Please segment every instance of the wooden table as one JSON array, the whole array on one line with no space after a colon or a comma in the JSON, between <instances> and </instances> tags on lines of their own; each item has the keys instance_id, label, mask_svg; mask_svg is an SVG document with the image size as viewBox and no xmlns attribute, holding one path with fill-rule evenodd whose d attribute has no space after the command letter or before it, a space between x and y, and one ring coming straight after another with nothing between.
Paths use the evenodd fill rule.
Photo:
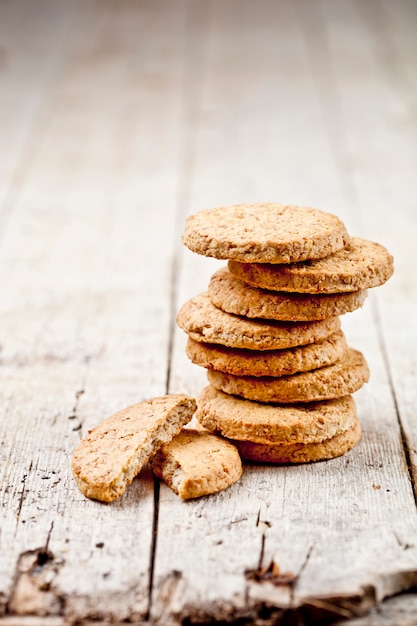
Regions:
<instances>
[{"instance_id":1,"label":"wooden table","mask_svg":"<svg viewBox=\"0 0 417 626\"><path fill-rule=\"evenodd\" d=\"M417 4L412 0L209 0L105 1L4 0L0 5L0 118L1 436L0 626L51 626L156 622L162 625L218 622L237 624L315 624L352 618L351 625L417 625L417 595L406 591L417 587L417 526L415 481L417 477L417 373L416 36ZM384 243L396 257L396 273L388 284L371 292L364 309L342 318L349 343L366 353L372 380L355 396L364 433L359 447L341 459L304 466L278 467L247 465L239 484L216 495L185 504L144 470L121 499L109 506L85 499L77 489L70 471L71 452L87 430L115 411L131 403L169 392L199 393L206 374L184 357L185 336L175 326L175 313L184 301L205 289L211 273L223 264L191 254L180 243L186 214L208 207L254 201L273 201L314 206L340 215L351 233ZM253 575L274 562L281 574L292 573L288 581Z\"/></svg>"}]
</instances>

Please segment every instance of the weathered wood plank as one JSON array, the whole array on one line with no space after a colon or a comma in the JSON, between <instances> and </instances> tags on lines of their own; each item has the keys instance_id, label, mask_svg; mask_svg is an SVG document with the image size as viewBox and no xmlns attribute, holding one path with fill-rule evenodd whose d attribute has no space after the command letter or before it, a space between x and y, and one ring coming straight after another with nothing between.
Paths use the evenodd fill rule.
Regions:
<instances>
[{"instance_id":1,"label":"weathered wood plank","mask_svg":"<svg viewBox=\"0 0 417 626\"><path fill-rule=\"evenodd\" d=\"M71 28L81 4L76 1L64 4L43 0L40 4L21 0L17 2L5 0L0 7L0 130L3 148L0 153L0 225L5 221L12 210L23 182L30 168L42 141L44 129L47 125L49 110L48 103L54 82L68 58L85 38L86 31L92 27L90 6L89 2L84 3L84 20L78 23L76 30Z\"/></svg>"},{"instance_id":2,"label":"weathered wood plank","mask_svg":"<svg viewBox=\"0 0 417 626\"><path fill-rule=\"evenodd\" d=\"M416 514L395 407L373 312L374 294L363 310L342 320L350 343L364 351L371 367L372 381L356 397L364 432L360 446L345 458L305 467L272 468L248 466L240 482L225 493L193 503L182 504L162 485L155 569L154 615L161 623L186 618L255 619L261 610L274 623L285 616L273 607L298 607L305 622L325 616L352 616L365 611L382 598L415 584L417 565L417 533ZM195 158L196 167L189 210L241 201L268 199L315 205L337 212L348 224L350 231L391 244L393 216L384 204L379 221L385 223L386 237L368 216L367 203L350 168L359 176L362 161L359 150L350 153L350 136L361 127L344 128L344 95L355 87L355 75L346 67L332 67L330 46L344 24L344 3L335 3L336 24L328 19L317 3L284 3L236 3L214 3L207 72L202 107L202 123ZM177 306L190 296L204 290L215 263L184 251ZM205 381L204 373L187 362L183 354L184 338L177 331L171 373L171 391L186 385L189 393L197 393ZM247 571L274 560L282 571L297 575L297 584L277 587L267 583L259 584L247 579ZM346 10L366 41L362 64L364 80L371 78L369 34L359 14L348 6ZM347 26L343 35L355 47L357 38ZM307 32L311 21L321 29L313 36ZM374 182L381 176L368 164ZM372 118L367 119L368 133L372 133ZM377 108L377 98L370 93L368 97ZM328 40L318 42L326 29Z\"/></svg>"},{"instance_id":3,"label":"weathered wood plank","mask_svg":"<svg viewBox=\"0 0 417 626\"><path fill-rule=\"evenodd\" d=\"M342 320L351 344L364 350L372 370L371 383L356 397L365 432L360 447L342 459L307 467L271 468L248 466L239 484L220 495L185 504L161 485L152 616L162 625L183 617L258 618L277 625L288 617L279 607L298 607L305 624L322 616L350 616L366 610L383 597L416 584L417 538L415 511L401 439L404 435L414 462L415 333L403 320L413 320L416 295L409 268L413 267L415 155L412 145L412 112L415 90L412 20L414 4L400 0L400 12L386 2L298 1L160 2L80 3L19 2L1 4L0 34L6 33L11 64L4 90L9 98L0 128L7 126L11 151L0 158L4 198L10 219L0 250L0 283L5 287L0 302L1 487L0 582L0 624L27 626L142 621L147 612L154 515L153 480L145 471L120 502L107 506L85 500L73 485L68 459L80 436L109 413L130 402L164 393L167 379L171 390L197 394L205 382L204 372L186 361L183 334L176 330L171 347L171 310L205 287L209 276L219 264L180 249L180 236L186 212L220 204L265 199L315 205L339 213L351 231L384 242L397 256L396 278L370 298L364 310ZM277 586L254 582L247 571L272 562L299 577L294 585ZM402 615L400 598L390 615Z\"/></svg>"},{"instance_id":4,"label":"weathered wood plank","mask_svg":"<svg viewBox=\"0 0 417 626\"><path fill-rule=\"evenodd\" d=\"M8 298L1 298L1 442L1 475L2 509L0 573L1 611L9 616L16 614L64 616L67 622L85 618L142 619L148 610L149 567L153 536L154 504L153 478L146 471L121 500L109 506L86 500L77 490L70 473L70 454L83 433L114 411L133 402L165 393L169 345L171 262L181 143L185 2L176 3L175 12L164 2L147 3L126 2L123 7L93 3L96 25L91 33L81 28L85 12L78 10L71 28L87 37L75 55L66 59L65 70L53 81L41 146L22 183L0 250L0 281ZM42 23L35 26L39 37L47 38L50 25L41 13Z\"/></svg>"},{"instance_id":5,"label":"weathered wood plank","mask_svg":"<svg viewBox=\"0 0 417 626\"><path fill-rule=\"evenodd\" d=\"M387 245L395 256L396 275L390 283L376 294L374 310L375 323L379 330L381 346L387 363L414 483L417 479L417 430L415 419L417 372L416 350L417 346L417 327L413 322L417 294L414 275L417 216L415 201L417 158L415 147L415 121L412 114L417 96L417 85L414 73L409 70L417 58L411 54L415 46L415 39L409 29L417 8L401 1L394 9L389 3L336 3L328 2L324 5L331 35L330 51L338 81L346 138L352 162L351 172L366 229L372 237ZM349 72L354 77L356 88L352 89L341 78Z\"/></svg>"}]
</instances>

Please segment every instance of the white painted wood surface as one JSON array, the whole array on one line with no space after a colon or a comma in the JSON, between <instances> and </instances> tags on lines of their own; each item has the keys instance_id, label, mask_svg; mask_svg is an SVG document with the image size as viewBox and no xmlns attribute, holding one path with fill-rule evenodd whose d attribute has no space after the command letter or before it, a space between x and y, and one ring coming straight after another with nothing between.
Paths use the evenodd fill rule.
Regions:
<instances>
[{"instance_id":1,"label":"white painted wood surface","mask_svg":"<svg viewBox=\"0 0 417 626\"><path fill-rule=\"evenodd\" d=\"M417 478L417 352L415 250L417 239L416 172L416 4L410 0L313 0L175 0L171 2L128 0L119 3L7 0L0 4L0 321L0 491L0 625L57 626L79 623L201 623L225 619L255 624L320 623L321 618L352 618L372 609L370 625L412 624L415 598L407 594L385 604L383 598L417 586L417 519L415 482ZM108 506L85 500L70 477L70 455L80 436L109 414L127 404L170 391L197 394L205 382L205 373L185 359L185 336L174 326L175 312L186 299L205 289L210 275L221 263L191 254L180 245L185 215L207 207L258 199L313 205L338 214L352 233L383 242L395 255L396 274L388 284L372 293L363 310L343 317L342 324L351 344L365 352L372 372L371 381L356 397L364 432L360 446L341 459L302 467L273 468L247 465L240 483L220 494L185 504L144 471L120 501ZM274 563L297 578L289 585L256 580L250 572Z\"/></svg>"}]
</instances>

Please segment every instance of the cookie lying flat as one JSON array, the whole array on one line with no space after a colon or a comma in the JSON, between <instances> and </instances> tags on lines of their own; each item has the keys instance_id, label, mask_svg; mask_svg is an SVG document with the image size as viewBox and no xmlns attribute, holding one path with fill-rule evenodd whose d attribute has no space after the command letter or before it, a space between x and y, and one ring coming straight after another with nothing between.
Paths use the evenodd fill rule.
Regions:
<instances>
[{"instance_id":1,"label":"cookie lying flat","mask_svg":"<svg viewBox=\"0 0 417 626\"><path fill-rule=\"evenodd\" d=\"M276 378L266 377L237 376L219 371L208 371L209 382L216 388L226 393L240 396L249 400L268 403L296 403L326 400L340 397L353 393L362 387L369 379L369 370L365 359L361 352L348 348L345 356L335 364L310 371Z\"/></svg>"},{"instance_id":2,"label":"cookie lying flat","mask_svg":"<svg viewBox=\"0 0 417 626\"><path fill-rule=\"evenodd\" d=\"M203 255L220 259L234 259L239 261L255 263L288 263L307 259L322 258L344 247L349 240L344 224L335 216L317 209L266 203L268 204L245 204L206 210L188 218L182 240L185 245L193 251Z\"/></svg>"},{"instance_id":3,"label":"cookie lying flat","mask_svg":"<svg viewBox=\"0 0 417 626\"><path fill-rule=\"evenodd\" d=\"M330 438L317 443L312 443L304 444L300 443L289 445L272 445L255 443L247 441L230 440L238 449L242 459L255 462L284 464L291 463L305 463L335 458L344 454L356 446L360 439L361 435L361 427L358 419L353 426L347 430Z\"/></svg>"},{"instance_id":4,"label":"cookie lying flat","mask_svg":"<svg viewBox=\"0 0 417 626\"><path fill-rule=\"evenodd\" d=\"M260 318L272 320L303 321L319 320L340 315L362 307L367 294L366 290L334 294L327 294L319 295L277 292L269 291L250 286L233 276L227 269L223 268L215 273L210 280L208 293L211 300L214 305L226 312L251 318Z\"/></svg>"},{"instance_id":5,"label":"cookie lying flat","mask_svg":"<svg viewBox=\"0 0 417 626\"><path fill-rule=\"evenodd\" d=\"M240 263L235 261L229 261L229 271L237 278L253 286L269 290L304 293L327 293L348 292L375 287L381 285L389 279L393 272L393 258L383 245L358 238L352 238L349 244L343 249L325 258L286 265Z\"/></svg>"},{"instance_id":6,"label":"cookie lying flat","mask_svg":"<svg viewBox=\"0 0 417 626\"><path fill-rule=\"evenodd\" d=\"M183 499L195 498L217 492L227 488L238 480L242 473L242 463L236 447L230 443L211 434L185 429L170 442L161 447L152 460L152 469L156 475L164 480L173 491Z\"/></svg>"},{"instance_id":7,"label":"cookie lying flat","mask_svg":"<svg viewBox=\"0 0 417 626\"><path fill-rule=\"evenodd\" d=\"M72 463L73 474L80 490L88 497L108 502L113 501L123 494L126 488L150 458L162 444L168 442L179 433L182 427L191 420L196 407L195 400L183 394L164 396L130 406L111 416L93 430L82 440L74 451Z\"/></svg>"},{"instance_id":8,"label":"cookie lying flat","mask_svg":"<svg viewBox=\"0 0 417 626\"><path fill-rule=\"evenodd\" d=\"M290 347L313 343L327 337L340 329L340 321L338 317L309 322L292 322L252 320L227 313L214 306L206 293L193 298L184 304L178 313L177 320L178 325L195 341L224 345L229 347L256 350L284 349Z\"/></svg>"},{"instance_id":9,"label":"cookie lying flat","mask_svg":"<svg viewBox=\"0 0 417 626\"><path fill-rule=\"evenodd\" d=\"M203 367L229 373L238 376L250 376L255 377L272 376L277 377L312 370L333 364L342 359L347 350L346 338L341 330L329 337L313 344L281 350L260 351L230 348L214 344L196 342L189 338L187 343L186 352L192 362Z\"/></svg>"},{"instance_id":10,"label":"cookie lying flat","mask_svg":"<svg viewBox=\"0 0 417 626\"><path fill-rule=\"evenodd\" d=\"M334 400L293 406L269 405L242 399L222 392L209 385L201 393L197 401L196 419L208 430L219 433L229 439L247 440L255 442L268 444L275 443L283 444L319 442L332 437L351 428L355 424L356 414L356 407L353 399L350 395Z\"/></svg>"}]
</instances>

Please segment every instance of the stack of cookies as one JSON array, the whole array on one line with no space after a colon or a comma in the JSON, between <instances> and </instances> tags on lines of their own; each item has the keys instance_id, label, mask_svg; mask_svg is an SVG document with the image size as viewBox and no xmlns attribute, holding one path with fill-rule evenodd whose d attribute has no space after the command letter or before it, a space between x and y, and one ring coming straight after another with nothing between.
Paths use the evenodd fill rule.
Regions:
<instances>
[{"instance_id":1,"label":"stack of cookies","mask_svg":"<svg viewBox=\"0 0 417 626\"><path fill-rule=\"evenodd\" d=\"M207 292L194 297L181 308L176 322L188 335L187 354L192 361L208 370L209 385L200 394L196 416L203 427L233 441L244 459L280 463L312 461L333 458L346 452L359 442L361 431L352 394L363 386L369 377L368 366L362 353L348 346L338 316L363 306L368 288L383 284L393 273L393 258L383 246L363 239L350 237L340 219L333 215L311 208L268 204L230 206L201 212L188 218L183 238L184 244L194 252L228 261L228 266L214 273Z\"/></svg>"}]
</instances>

